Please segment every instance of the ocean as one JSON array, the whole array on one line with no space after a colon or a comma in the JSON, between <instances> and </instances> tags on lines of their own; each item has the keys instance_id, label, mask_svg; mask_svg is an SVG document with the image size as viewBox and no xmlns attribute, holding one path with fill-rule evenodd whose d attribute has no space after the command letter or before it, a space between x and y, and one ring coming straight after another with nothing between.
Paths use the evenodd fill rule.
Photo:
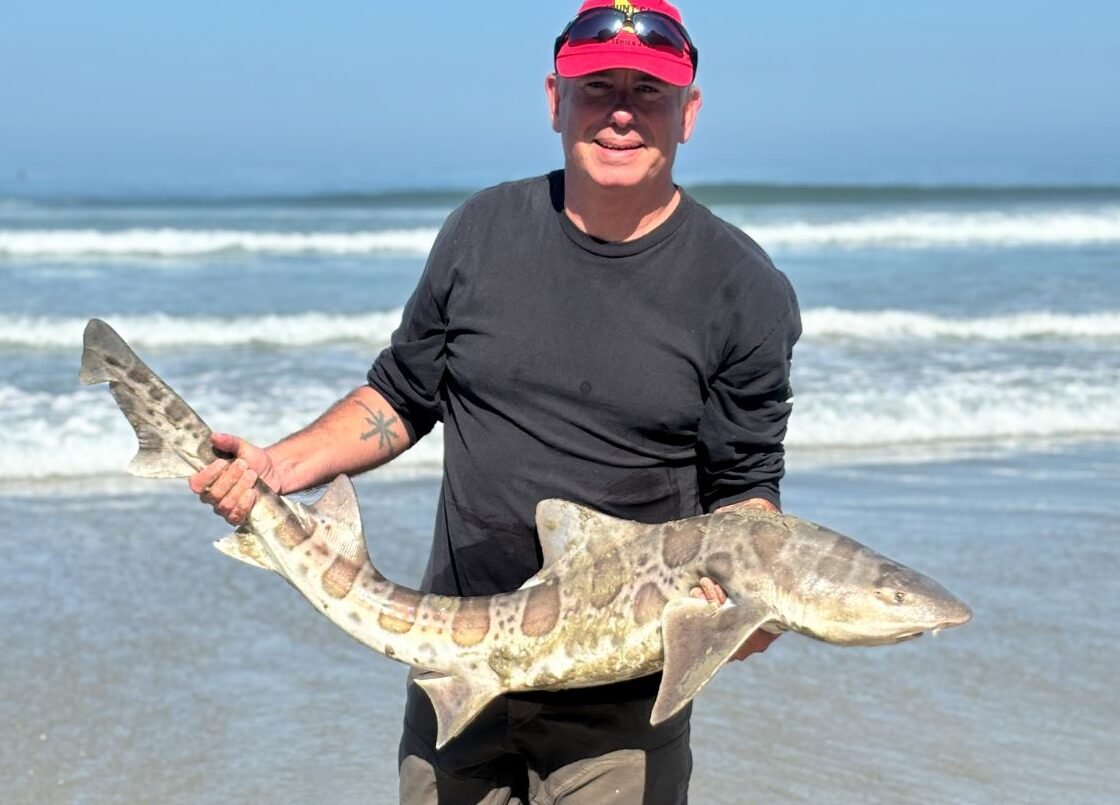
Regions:
<instances>
[{"instance_id":1,"label":"ocean","mask_svg":"<svg viewBox=\"0 0 1120 805\"><path fill-rule=\"evenodd\" d=\"M962 629L892 648L844 650L787 635L763 655L723 672L696 702L693 798L713 802L992 802L1107 801L1120 787L1120 709L1110 681L1120 660L1114 617L1120 590L1120 187L999 187L708 185L688 191L755 238L793 281L803 310L804 335L796 350L784 499L788 511L825 523L933 575L974 606L975 620ZM303 425L356 384L389 339L441 222L467 192L415 190L391 193L269 197L0 198L0 489L3 651L0 667L0 799L7 802L393 801L404 669L357 645L315 615L279 580L223 558L207 545L226 529L178 483L131 480L124 472L136 442L105 389L76 384L82 329L90 316L106 319L213 426L266 444ZM398 581L417 582L428 547L442 453L439 429L391 465L358 480L373 560Z\"/></svg>"}]
</instances>

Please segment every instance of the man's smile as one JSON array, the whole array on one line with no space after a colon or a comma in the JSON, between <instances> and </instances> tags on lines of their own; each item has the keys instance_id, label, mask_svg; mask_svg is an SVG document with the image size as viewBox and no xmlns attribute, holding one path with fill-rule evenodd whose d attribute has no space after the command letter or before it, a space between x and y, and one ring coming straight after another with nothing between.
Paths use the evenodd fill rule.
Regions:
<instances>
[{"instance_id":1,"label":"man's smile","mask_svg":"<svg viewBox=\"0 0 1120 805\"><path fill-rule=\"evenodd\" d=\"M632 151L644 148L644 145L640 142L636 142L618 141L601 138L596 138L592 141L600 147L612 151Z\"/></svg>"}]
</instances>

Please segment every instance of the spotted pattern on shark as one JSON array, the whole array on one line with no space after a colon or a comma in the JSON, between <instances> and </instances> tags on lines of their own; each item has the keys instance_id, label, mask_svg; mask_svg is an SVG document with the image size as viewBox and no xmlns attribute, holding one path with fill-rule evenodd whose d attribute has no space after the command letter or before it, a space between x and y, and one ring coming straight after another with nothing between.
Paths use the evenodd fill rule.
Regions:
<instances>
[{"instance_id":1,"label":"spotted pattern on shark","mask_svg":"<svg viewBox=\"0 0 1120 805\"><path fill-rule=\"evenodd\" d=\"M885 645L967 622L972 615L967 606L934 581L842 535L793 516L743 509L652 525L617 519L567 501L545 500L537 505L537 524L545 566L519 590L488 597L463 599L422 593L384 579L369 559L353 484L340 475L311 506L282 498L257 481L258 500L245 524L215 545L229 556L281 575L317 610L364 645L429 673L414 679L430 698L438 720L438 747L457 736L494 697L506 692L593 686L664 671L651 719L656 724L684 708L755 629L789 629L839 645ZM208 425L103 322L92 320L86 328L80 378L85 383L109 382L111 393L136 433L140 449L128 469L136 475L159 478L187 476L214 460ZM730 605L718 609L689 595L701 575L709 575L729 593Z\"/></svg>"}]
</instances>

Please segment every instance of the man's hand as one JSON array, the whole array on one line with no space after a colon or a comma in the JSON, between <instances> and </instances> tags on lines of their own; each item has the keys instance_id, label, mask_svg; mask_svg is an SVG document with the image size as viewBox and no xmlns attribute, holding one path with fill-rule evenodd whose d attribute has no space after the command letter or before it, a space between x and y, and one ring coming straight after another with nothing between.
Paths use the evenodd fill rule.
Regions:
<instances>
[{"instance_id":1,"label":"man's hand","mask_svg":"<svg viewBox=\"0 0 1120 805\"><path fill-rule=\"evenodd\" d=\"M761 629L755 630L732 656L732 660L742 661L746 659L752 654L764 652L774 640L776 640L780 635L776 633L771 633Z\"/></svg>"},{"instance_id":2,"label":"man's hand","mask_svg":"<svg viewBox=\"0 0 1120 805\"><path fill-rule=\"evenodd\" d=\"M211 442L216 451L233 456L233 459L218 459L189 478L190 489L231 525L237 526L243 523L257 500L255 483L259 479L272 489L278 489L279 485L274 466L267 452L235 436L213 432Z\"/></svg>"},{"instance_id":3,"label":"man's hand","mask_svg":"<svg viewBox=\"0 0 1120 805\"><path fill-rule=\"evenodd\" d=\"M752 654L764 652L779 635L757 629L750 635L733 655L732 660L743 661ZM720 585L707 577L700 578L699 586L691 590L692 596L701 599L706 599L711 605L720 606L727 602L727 595ZM779 509L770 501L759 498L752 498L719 508L715 512L723 512L741 509L755 509L779 513Z\"/></svg>"},{"instance_id":4,"label":"man's hand","mask_svg":"<svg viewBox=\"0 0 1120 805\"><path fill-rule=\"evenodd\" d=\"M757 629L750 635L733 655L731 659L739 661L747 659L751 654L764 652L779 635L770 633L761 629ZM707 577L701 577L699 586L690 590L693 597L704 600L715 606L722 606L727 600L727 595L720 585Z\"/></svg>"},{"instance_id":5,"label":"man's hand","mask_svg":"<svg viewBox=\"0 0 1120 805\"><path fill-rule=\"evenodd\" d=\"M399 415L378 392L366 384L355 389L332 406L308 426L265 449L259 448L235 436L219 433L211 433L211 442L217 453L231 457L217 460L190 478L191 490L232 525L244 524L258 497L255 487L257 479L277 494L286 495L325 483L342 474L354 475L390 461L409 447L411 440Z\"/></svg>"}]
</instances>

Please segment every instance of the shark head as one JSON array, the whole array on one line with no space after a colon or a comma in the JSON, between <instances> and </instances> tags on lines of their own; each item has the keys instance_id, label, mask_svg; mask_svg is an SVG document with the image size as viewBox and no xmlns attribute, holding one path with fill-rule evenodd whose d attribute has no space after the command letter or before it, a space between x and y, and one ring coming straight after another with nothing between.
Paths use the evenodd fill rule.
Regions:
<instances>
[{"instance_id":1,"label":"shark head","mask_svg":"<svg viewBox=\"0 0 1120 805\"><path fill-rule=\"evenodd\" d=\"M970 607L942 586L923 574L874 554L877 561L873 573L854 574L843 580L816 579L813 605L801 605L799 630L832 643L864 646L892 644L967 623L972 617Z\"/></svg>"}]
</instances>

